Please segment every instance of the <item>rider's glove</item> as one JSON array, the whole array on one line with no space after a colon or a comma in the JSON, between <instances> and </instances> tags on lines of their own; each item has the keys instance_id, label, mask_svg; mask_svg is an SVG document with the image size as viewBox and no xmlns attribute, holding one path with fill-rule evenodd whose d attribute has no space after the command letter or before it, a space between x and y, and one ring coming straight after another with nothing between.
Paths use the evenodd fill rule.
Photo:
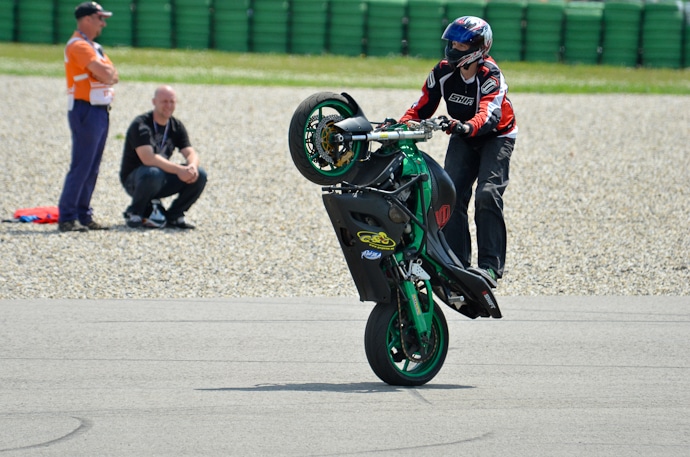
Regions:
<instances>
[{"instance_id":1,"label":"rider's glove","mask_svg":"<svg viewBox=\"0 0 690 457\"><path fill-rule=\"evenodd\" d=\"M380 129L382 129L390 127L398 123L399 122L395 119L391 118L386 118L381 124L377 126Z\"/></svg>"},{"instance_id":2,"label":"rider's glove","mask_svg":"<svg viewBox=\"0 0 690 457\"><path fill-rule=\"evenodd\" d=\"M471 127L469 124L453 119L442 125L442 129L449 135L454 133L463 136L468 136L471 132Z\"/></svg>"}]
</instances>

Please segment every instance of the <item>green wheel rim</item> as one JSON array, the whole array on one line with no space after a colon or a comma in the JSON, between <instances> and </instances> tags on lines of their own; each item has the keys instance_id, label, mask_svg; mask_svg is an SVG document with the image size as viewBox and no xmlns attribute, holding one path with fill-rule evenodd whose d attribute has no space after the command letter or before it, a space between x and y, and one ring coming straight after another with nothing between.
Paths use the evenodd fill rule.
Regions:
<instances>
[{"instance_id":1,"label":"green wheel rim","mask_svg":"<svg viewBox=\"0 0 690 457\"><path fill-rule=\"evenodd\" d=\"M387 335L388 355L391 363L396 369L399 372L409 379L421 378L434 371L440 359L444 357L444 351L440 350L446 345L444 340L445 336L441 329L442 327L437 314L434 312L432 323L432 331L434 339L434 351L428 359L420 363L416 363L406 358L401 361L396 361L395 355L403 352L401 335L398 320L398 312L393 314L388 326Z\"/></svg>"},{"instance_id":2,"label":"green wheel rim","mask_svg":"<svg viewBox=\"0 0 690 457\"><path fill-rule=\"evenodd\" d=\"M342 164L337 163L329 163L322 159L319 149L320 143L322 150L328 148L324 144L325 136L329 133L334 133L334 130L327 126L323 127L322 123L336 123L338 120L329 121L329 118L334 116L333 111L338 113L342 119L352 117L354 113L351 108L346 103L335 100L329 100L316 106L309 116L310 120L305 124L304 139L304 150L310 163L320 174L330 177L337 177L346 174L354 165L360 156L362 146L362 142L353 142L351 152L347 157Z\"/></svg>"}]
</instances>

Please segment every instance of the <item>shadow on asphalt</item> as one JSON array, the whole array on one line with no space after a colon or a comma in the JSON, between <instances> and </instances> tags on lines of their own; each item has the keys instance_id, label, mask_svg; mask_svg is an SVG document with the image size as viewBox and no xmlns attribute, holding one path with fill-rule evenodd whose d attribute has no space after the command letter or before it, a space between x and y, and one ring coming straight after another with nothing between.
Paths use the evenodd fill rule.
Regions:
<instances>
[{"instance_id":1,"label":"shadow on asphalt","mask_svg":"<svg viewBox=\"0 0 690 457\"><path fill-rule=\"evenodd\" d=\"M259 384L249 387L234 387L204 388L194 389L200 391L219 391L252 392L290 391L323 392L358 393L371 393L399 391L413 389L413 387L390 386L382 383L365 382L363 383L295 383L273 384ZM422 386L424 390L448 390L471 389L475 386L469 386L446 384L430 384Z\"/></svg>"}]
</instances>

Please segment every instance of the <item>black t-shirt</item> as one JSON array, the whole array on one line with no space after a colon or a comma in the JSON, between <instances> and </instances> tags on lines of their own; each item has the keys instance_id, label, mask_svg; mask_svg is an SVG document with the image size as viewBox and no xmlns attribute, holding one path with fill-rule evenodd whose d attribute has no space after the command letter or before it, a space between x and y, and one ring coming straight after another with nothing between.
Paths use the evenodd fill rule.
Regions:
<instances>
[{"instance_id":1,"label":"black t-shirt","mask_svg":"<svg viewBox=\"0 0 690 457\"><path fill-rule=\"evenodd\" d=\"M143 164L136 152L137 147L148 145L153 147L155 153L170 159L176 147L180 150L191 146L187 132L182 122L172 116L169 120L167 125L157 125L153 119L153 110L135 118L128 129L124 146L120 174L120 179L123 184L131 172Z\"/></svg>"}]
</instances>

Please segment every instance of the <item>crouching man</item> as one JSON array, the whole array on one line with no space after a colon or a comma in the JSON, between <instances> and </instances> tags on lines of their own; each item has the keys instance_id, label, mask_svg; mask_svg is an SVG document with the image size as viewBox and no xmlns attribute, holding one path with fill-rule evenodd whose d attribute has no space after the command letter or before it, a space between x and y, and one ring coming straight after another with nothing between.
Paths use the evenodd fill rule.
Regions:
<instances>
[{"instance_id":1,"label":"crouching man","mask_svg":"<svg viewBox=\"0 0 690 457\"><path fill-rule=\"evenodd\" d=\"M192 229L196 227L185 220L185 214L201 195L207 182L207 175L203 168L199 168L199 157L192 146L183 123L173 116L176 105L176 94L172 87L166 85L156 88L152 102L155 109L136 117L129 127L126 136L120 172L120 179L126 191L132 198L131 204L124 213L127 226L133 228L145 227L154 228L172 227L182 229ZM167 209L161 208L166 218L160 219L151 216L152 202L178 193L176 198ZM170 160L176 147L186 160L183 165Z\"/></svg>"}]
</instances>

